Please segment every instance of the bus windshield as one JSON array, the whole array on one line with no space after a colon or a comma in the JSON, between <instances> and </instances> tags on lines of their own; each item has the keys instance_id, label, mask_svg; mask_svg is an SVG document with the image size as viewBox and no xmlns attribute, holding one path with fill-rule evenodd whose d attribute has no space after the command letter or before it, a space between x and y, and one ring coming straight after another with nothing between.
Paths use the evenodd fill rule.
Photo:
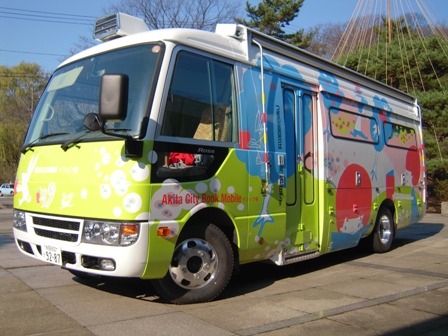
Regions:
<instances>
[{"instance_id":1,"label":"bus windshield","mask_svg":"<svg viewBox=\"0 0 448 336\"><path fill-rule=\"evenodd\" d=\"M45 90L35 111L23 147L67 142L75 138L82 137L82 141L109 137L100 131L89 131L84 124L84 119L88 114L98 115L101 76L105 74L126 74L129 78L129 94L127 116L124 121L105 124L105 128L113 132L124 134L131 137L138 137L146 131L141 126L147 111L149 92L157 71L158 58L162 56L163 47L158 44L150 44L116 50L74 62L55 71Z\"/></svg>"}]
</instances>

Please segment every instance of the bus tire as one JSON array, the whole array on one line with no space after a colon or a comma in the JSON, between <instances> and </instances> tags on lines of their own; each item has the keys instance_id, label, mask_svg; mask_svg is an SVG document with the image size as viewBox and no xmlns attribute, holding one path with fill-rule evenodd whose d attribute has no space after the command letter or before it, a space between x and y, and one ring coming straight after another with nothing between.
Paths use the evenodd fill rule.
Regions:
<instances>
[{"instance_id":1,"label":"bus tire","mask_svg":"<svg viewBox=\"0 0 448 336\"><path fill-rule=\"evenodd\" d=\"M234 267L234 255L231 244L223 231L213 224L209 224L205 229L197 230L192 230L181 236L179 240L180 243L176 246L168 271L164 278L151 281L154 288L163 299L174 304L187 304L211 301L219 295L227 285L232 275Z\"/></svg>"},{"instance_id":2,"label":"bus tire","mask_svg":"<svg viewBox=\"0 0 448 336\"><path fill-rule=\"evenodd\" d=\"M386 208L382 208L378 214L374 229L372 233L371 241L372 245L371 244L372 250L376 253L383 253L389 251L391 247L393 239L394 233L394 226L393 217L391 211Z\"/></svg>"}]
</instances>

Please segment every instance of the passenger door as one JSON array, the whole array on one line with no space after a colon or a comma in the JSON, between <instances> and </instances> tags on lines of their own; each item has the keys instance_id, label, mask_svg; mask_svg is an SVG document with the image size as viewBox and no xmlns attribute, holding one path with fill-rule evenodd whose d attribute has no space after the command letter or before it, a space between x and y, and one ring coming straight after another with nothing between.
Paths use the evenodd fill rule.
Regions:
<instances>
[{"instance_id":1,"label":"passenger door","mask_svg":"<svg viewBox=\"0 0 448 336\"><path fill-rule=\"evenodd\" d=\"M317 150L317 137L315 133L316 95L309 91L301 88L285 85L283 91L283 100L285 117L286 141L286 167L287 172L286 199L287 225L288 235L292 237L292 245L298 245L298 252L318 249L318 199L316 154Z\"/></svg>"}]
</instances>

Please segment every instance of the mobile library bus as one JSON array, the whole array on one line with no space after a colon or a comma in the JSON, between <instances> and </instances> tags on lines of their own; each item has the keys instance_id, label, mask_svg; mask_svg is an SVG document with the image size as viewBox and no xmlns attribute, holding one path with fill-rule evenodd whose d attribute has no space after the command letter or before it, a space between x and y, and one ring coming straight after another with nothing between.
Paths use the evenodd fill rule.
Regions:
<instances>
[{"instance_id":1,"label":"mobile library bus","mask_svg":"<svg viewBox=\"0 0 448 336\"><path fill-rule=\"evenodd\" d=\"M17 246L26 255L59 265L78 276L88 275L148 278L164 299L177 304L210 301L221 293L239 265L263 260L286 265L355 246L365 238L376 253L389 251L396 231L420 220L426 209L424 152L420 109L415 98L393 88L236 23L218 25L215 32L184 29L149 30L142 20L120 13L97 20L94 35L105 42L69 58L55 70L34 113L22 149L14 190L14 233Z\"/></svg>"}]
</instances>

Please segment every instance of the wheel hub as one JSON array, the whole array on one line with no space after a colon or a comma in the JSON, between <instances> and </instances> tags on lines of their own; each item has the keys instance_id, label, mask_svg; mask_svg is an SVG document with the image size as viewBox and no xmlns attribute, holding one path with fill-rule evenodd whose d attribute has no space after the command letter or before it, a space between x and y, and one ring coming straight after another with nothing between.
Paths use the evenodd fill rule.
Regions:
<instances>
[{"instance_id":1,"label":"wheel hub","mask_svg":"<svg viewBox=\"0 0 448 336\"><path fill-rule=\"evenodd\" d=\"M169 271L172 279L178 285L186 289L197 289L202 287L214 279L217 269L218 259L215 251L209 243L201 239L187 239L176 247Z\"/></svg>"},{"instance_id":2,"label":"wheel hub","mask_svg":"<svg viewBox=\"0 0 448 336\"><path fill-rule=\"evenodd\" d=\"M379 225L379 232L380 238L382 243L385 244L389 241L392 233L391 223L388 217L386 216L382 216Z\"/></svg>"}]
</instances>

